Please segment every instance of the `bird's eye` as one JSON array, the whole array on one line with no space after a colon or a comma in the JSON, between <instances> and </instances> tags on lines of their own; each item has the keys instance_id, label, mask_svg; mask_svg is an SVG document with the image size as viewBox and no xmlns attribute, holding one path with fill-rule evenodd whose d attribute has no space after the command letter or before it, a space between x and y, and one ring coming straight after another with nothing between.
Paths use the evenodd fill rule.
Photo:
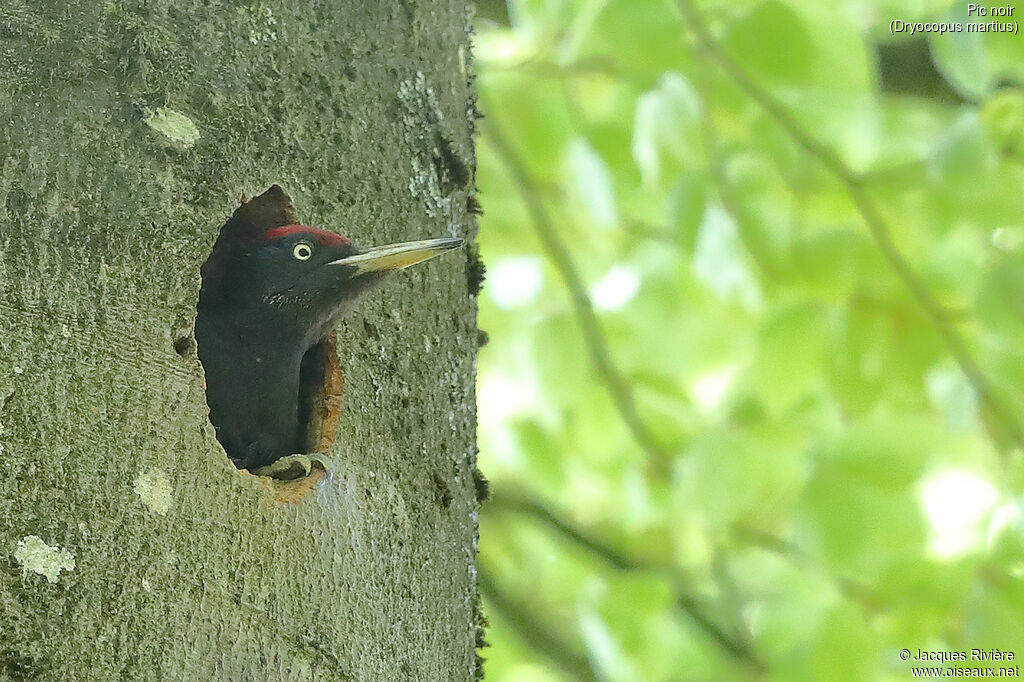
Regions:
<instances>
[{"instance_id":1,"label":"bird's eye","mask_svg":"<svg viewBox=\"0 0 1024 682\"><path fill-rule=\"evenodd\" d=\"M301 261L305 261L310 259L312 255L312 247L308 244L304 242L300 242L293 247L293 257Z\"/></svg>"}]
</instances>

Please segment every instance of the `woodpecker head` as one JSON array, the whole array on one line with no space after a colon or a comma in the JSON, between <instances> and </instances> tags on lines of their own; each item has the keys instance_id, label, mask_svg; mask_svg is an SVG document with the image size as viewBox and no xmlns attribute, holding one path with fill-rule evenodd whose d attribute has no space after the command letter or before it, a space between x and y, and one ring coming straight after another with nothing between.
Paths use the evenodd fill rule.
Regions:
<instances>
[{"instance_id":1,"label":"woodpecker head","mask_svg":"<svg viewBox=\"0 0 1024 682\"><path fill-rule=\"evenodd\" d=\"M209 259L202 268L203 285L200 306L248 317L254 324L274 325L273 336L301 337L312 343L324 337L341 315L351 308L359 294L380 281L387 275L461 245L461 238L442 238L400 243L365 249L359 248L346 238L329 231L298 224L290 199L277 184L259 196L241 205L223 227Z\"/></svg>"}]
</instances>

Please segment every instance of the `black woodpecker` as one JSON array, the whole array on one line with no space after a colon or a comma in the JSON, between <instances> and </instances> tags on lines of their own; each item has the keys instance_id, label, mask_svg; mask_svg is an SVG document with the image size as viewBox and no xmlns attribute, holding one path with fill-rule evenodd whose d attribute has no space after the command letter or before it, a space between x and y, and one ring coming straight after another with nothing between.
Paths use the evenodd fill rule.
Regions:
<instances>
[{"instance_id":1,"label":"black woodpecker","mask_svg":"<svg viewBox=\"0 0 1024 682\"><path fill-rule=\"evenodd\" d=\"M362 249L333 232L298 224L290 199L277 184L261 195L241 205L223 226L208 260L203 264L195 331L199 356L205 372L210 419L226 452L238 468L254 470L291 455L309 452L308 424L301 423L308 410L301 407L303 360L309 350L324 341L340 317L353 308L359 296L391 273L462 245L459 238L440 238Z\"/></svg>"}]
</instances>

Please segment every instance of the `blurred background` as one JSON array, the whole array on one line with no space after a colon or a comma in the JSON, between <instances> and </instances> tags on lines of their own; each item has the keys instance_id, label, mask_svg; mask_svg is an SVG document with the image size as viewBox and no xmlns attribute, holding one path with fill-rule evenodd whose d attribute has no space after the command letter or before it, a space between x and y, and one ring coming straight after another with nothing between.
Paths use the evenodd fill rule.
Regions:
<instances>
[{"instance_id":1,"label":"blurred background","mask_svg":"<svg viewBox=\"0 0 1024 682\"><path fill-rule=\"evenodd\" d=\"M482 113L479 143L480 247L489 272L480 300L480 326L491 338L479 357L480 461L492 491L481 512L480 583L488 618L488 681L809 679L907 680L912 674L900 651L1000 648L1024 657L1024 553L1022 549L1024 391L1024 36L998 32L890 35L890 20L967 22L967 2L852 0L481 0L476 16L475 63Z\"/></svg>"}]
</instances>

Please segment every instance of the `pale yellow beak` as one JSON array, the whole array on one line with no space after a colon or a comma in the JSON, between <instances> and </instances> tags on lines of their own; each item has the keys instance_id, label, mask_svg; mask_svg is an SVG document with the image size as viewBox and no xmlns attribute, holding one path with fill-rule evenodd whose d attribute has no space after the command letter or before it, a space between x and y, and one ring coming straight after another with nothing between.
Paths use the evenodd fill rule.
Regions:
<instances>
[{"instance_id":1,"label":"pale yellow beak","mask_svg":"<svg viewBox=\"0 0 1024 682\"><path fill-rule=\"evenodd\" d=\"M356 268L354 276L374 272L399 270L424 261L442 253L461 246L462 238L437 238L432 239L400 243L371 248L364 252L330 262L327 265L345 265Z\"/></svg>"}]
</instances>

